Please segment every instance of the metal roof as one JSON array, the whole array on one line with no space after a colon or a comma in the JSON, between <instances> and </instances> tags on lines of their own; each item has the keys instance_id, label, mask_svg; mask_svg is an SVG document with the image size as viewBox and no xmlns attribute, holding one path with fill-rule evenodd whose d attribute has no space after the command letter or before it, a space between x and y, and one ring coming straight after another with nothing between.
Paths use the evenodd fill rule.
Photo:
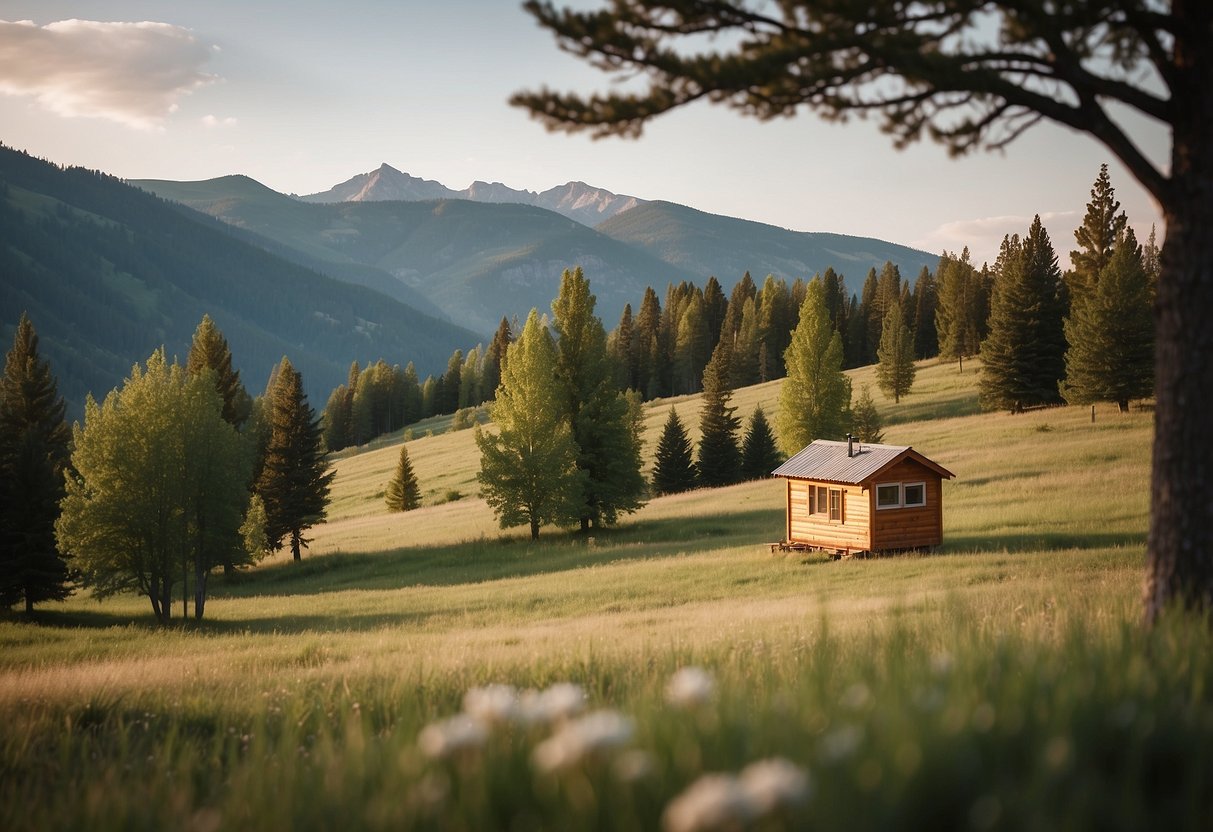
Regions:
<instances>
[{"instance_id":1,"label":"metal roof","mask_svg":"<svg viewBox=\"0 0 1213 832\"><path fill-rule=\"evenodd\" d=\"M814 441L771 473L775 476L821 480L849 484L861 484L904 456L910 455L948 478L953 477L950 472L915 451L909 446L900 446L854 442L854 454L848 457L846 441L818 440Z\"/></svg>"}]
</instances>

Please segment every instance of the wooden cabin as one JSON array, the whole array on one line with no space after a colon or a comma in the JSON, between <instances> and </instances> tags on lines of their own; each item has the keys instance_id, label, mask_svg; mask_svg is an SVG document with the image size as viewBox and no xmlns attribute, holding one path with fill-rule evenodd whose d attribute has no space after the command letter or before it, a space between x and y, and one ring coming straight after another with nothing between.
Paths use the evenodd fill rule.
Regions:
<instances>
[{"instance_id":1,"label":"wooden cabin","mask_svg":"<svg viewBox=\"0 0 1213 832\"><path fill-rule=\"evenodd\" d=\"M934 548L942 543L942 480L955 475L907 445L862 444L850 439L843 441L815 440L772 473L786 480L786 528L783 548L823 549L840 555Z\"/></svg>"}]
</instances>

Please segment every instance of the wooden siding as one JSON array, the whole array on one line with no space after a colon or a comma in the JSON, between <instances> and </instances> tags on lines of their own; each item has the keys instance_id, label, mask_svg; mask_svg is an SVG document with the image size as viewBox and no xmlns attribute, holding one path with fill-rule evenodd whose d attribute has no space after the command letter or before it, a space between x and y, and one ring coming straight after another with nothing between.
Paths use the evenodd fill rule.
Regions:
<instances>
[{"instance_id":1,"label":"wooden siding","mask_svg":"<svg viewBox=\"0 0 1213 832\"><path fill-rule=\"evenodd\" d=\"M793 542L833 549L870 550L870 494L857 485L842 485L807 480L787 479L787 540ZM828 520L828 515L818 514L810 515L808 511L809 486L822 486L843 491L841 522Z\"/></svg>"},{"instance_id":2,"label":"wooden siding","mask_svg":"<svg viewBox=\"0 0 1213 832\"><path fill-rule=\"evenodd\" d=\"M926 504L921 507L906 507L876 510L872 499L873 530L872 547L874 551L931 547L942 544L942 480L935 472L911 459L906 459L882 473L869 485L873 494L879 484L925 482Z\"/></svg>"}]
</instances>

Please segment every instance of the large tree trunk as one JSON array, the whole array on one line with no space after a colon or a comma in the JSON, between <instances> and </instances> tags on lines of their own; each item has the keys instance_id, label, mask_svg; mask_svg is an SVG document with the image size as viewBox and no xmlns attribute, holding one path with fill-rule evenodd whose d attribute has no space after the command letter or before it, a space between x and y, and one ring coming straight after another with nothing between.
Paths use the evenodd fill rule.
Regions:
<instances>
[{"instance_id":1,"label":"large tree trunk","mask_svg":"<svg viewBox=\"0 0 1213 832\"><path fill-rule=\"evenodd\" d=\"M298 531L292 531L291 536L291 547L293 559L295 561L301 561L301 533Z\"/></svg>"},{"instance_id":2,"label":"large tree trunk","mask_svg":"<svg viewBox=\"0 0 1213 832\"><path fill-rule=\"evenodd\" d=\"M1181 102L1174 117L1172 187L1164 206L1167 229L1156 296L1156 407L1145 605L1146 621L1153 623L1167 605L1213 610L1213 430L1209 430L1213 406L1213 74L1213 56L1208 54L1207 39L1213 20L1213 10L1205 0L1176 0L1173 8L1189 37L1177 37L1173 101Z\"/></svg>"}]
</instances>

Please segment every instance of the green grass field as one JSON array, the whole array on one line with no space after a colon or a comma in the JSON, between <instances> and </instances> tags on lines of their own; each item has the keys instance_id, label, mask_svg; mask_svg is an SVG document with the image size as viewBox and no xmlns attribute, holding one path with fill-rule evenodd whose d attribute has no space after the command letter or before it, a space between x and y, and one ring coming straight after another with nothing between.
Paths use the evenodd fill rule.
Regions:
<instances>
[{"instance_id":1,"label":"green grass field","mask_svg":"<svg viewBox=\"0 0 1213 832\"><path fill-rule=\"evenodd\" d=\"M415 430L408 447L424 493L423 509L389 516L381 498L396 461L399 439L337 459L332 508L300 565L280 555L228 582L217 576L204 624L158 629L141 597L96 602L83 595L42 611L36 625L14 617L0 623L0 829L370 829L903 828L1204 828L1213 813L1213 644L1207 623L1176 615L1151 633L1140 626L1152 413L1060 408L1015 416L977 413L973 367L921 365L914 392L898 406L873 393L887 421L886 442L912 445L958 474L945 488L945 545L938 554L843 562L771 555L766 544L783 533L783 483L766 481L657 499L613 528L588 537L546 527L537 543L520 530L500 530L478 494L472 431L446 432L442 421ZM464 748L437 750L425 726L459 713L467 690L494 683L541 689L563 681L582 686L588 710L616 710L623 720L552 725L505 715L465 737ZM772 756L786 759L808 778L772 804L728 800L738 781L716 778L673 809L676 797L706 774L731 773ZM707 700L681 708L665 701L669 677L688 664L705 669L716 682ZM758 404L775 414L778 382L740 390L734 400L744 417ZM657 402L645 419L650 456L670 402ZM688 426L697 424L698 401L691 397L674 401ZM567 752L563 764L552 764L550 739ZM869 368L852 373L858 384L874 380Z\"/></svg>"}]
</instances>

